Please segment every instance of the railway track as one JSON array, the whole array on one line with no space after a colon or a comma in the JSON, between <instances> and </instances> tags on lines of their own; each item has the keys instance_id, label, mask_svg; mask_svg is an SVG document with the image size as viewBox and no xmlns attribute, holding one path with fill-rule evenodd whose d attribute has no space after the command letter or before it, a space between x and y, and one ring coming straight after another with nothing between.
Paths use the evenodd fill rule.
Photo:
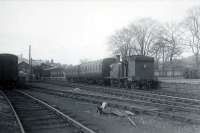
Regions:
<instances>
[{"instance_id":1,"label":"railway track","mask_svg":"<svg viewBox=\"0 0 200 133\"><path fill-rule=\"evenodd\" d=\"M16 115L18 115L18 120L20 124L21 133L62 133L66 132L73 133L97 133L91 129L90 129L79 122L75 120L68 115L53 107L45 102L38 99L24 92L20 91L5 91L5 95L8 97L7 99L15 112Z\"/></svg>"},{"instance_id":2,"label":"railway track","mask_svg":"<svg viewBox=\"0 0 200 133\"><path fill-rule=\"evenodd\" d=\"M104 93L115 96L118 96L131 99L137 99L143 101L148 101L153 104L159 104L160 106L164 105L162 106L174 107L178 106L178 108L184 107L185 110L191 110L192 112L194 111L198 113L200 113L198 109L200 108L200 101L199 99L195 99L184 97L180 97L168 95L160 93L154 93L153 91L149 91L135 90L134 91L115 89L106 87L94 86L78 84L69 84L62 82L61 83L63 84L60 84L56 83L59 85L73 87L78 87L85 90L99 92ZM51 82L50 84L56 84L55 82ZM195 109L196 107L197 109L197 110Z\"/></svg>"},{"instance_id":3,"label":"railway track","mask_svg":"<svg viewBox=\"0 0 200 133\"><path fill-rule=\"evenodd\" d=\"M80 101L93 102L91 103L99 104L103 101L107 101L111 107L115 107L119 108L133 111L137 113L143 113L153 115L158 115L162 117L169 118L174 119L172 120L177 120L185 122L200 124L200 115L198 114L200 111L200 109L198 108L185 108L180 106L172 106L156 104L150 103L147 101L141 101L137 99L131 99L116 97L107 95L99 95L83 93L76 92L65 90L61 90L49 89L41 87L32 89L32 91L36 90L40 92L52 94L50 95L56 95L64 97L72 98ZM194 109L196 110L194 111L193 109Z\"/></svg>"},{"instance_id":4,"label":"railway track","mask_svg":"<svg viewBox=\"0 0 200 133\"><path fill-rule=\"evenodd\" d=\"M73 83L63 80L65 81L59 80L60 81L56 80L47 81L49 80L45 80L43 81L35 81L33 82L39 83L41 82L51 84L59 85L67 87L88 87L83 89L85 89L93 91L104 92L109 92L107 91L116 92L120 92L122 94L126 93L127 94L131 94L131 95L135 93L139 93L143 95L151 95L163 97L167 97L169 100L174 97L176 101L177 99L183 99L179 101L184 101L185 98L186 103L189 98L189 100L191 99L192 101L197 100L198 103L200 100L199 95L189 94L187 93L177 92L166 90L159 89L153 90L147 90L131 89L131 90L124 88L113 87L109 87L97 85L86 84L80 83Z\"/></svg>"},{"instance_id":5,"label":"railway track","mask_svg":"<svg viewBox=\"0 0 200 133\"><path fill-rule=\"evenodd\" d=\"M18 116L15 111L10 102L4 93L0 90L0 132L11 133L24 133L23 126L22 128L21 122L18 117Z\"/></svg>"}]
</instances>

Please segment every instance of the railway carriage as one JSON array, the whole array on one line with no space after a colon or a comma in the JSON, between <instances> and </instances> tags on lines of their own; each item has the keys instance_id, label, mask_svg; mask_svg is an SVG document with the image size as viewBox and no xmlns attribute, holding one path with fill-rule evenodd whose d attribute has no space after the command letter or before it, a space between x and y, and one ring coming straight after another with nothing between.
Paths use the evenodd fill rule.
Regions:
<instances>
[{"instance_id":1,"label":"railway carriage","mask_svg":"<svg viewBox=\"0 0 200 133\"><path fill-rule=\"evenodd\" d=\"M18 60L17 56L10 54L0 54L0 86L16 86L16 85L18 78Z\"/></svg>"},{"instance_id":2,"label":"railway carriage","mask_svg":"<svg viewBox=\"0 0 200 133\"><path fill-rule=\"evenodd\" d=\"M105 59L94 61L89 62L81 64L80 63L80 68L79 77L81 81L86 82L92 83L105 84L109 84L110 70L110 65L116 61L116 59L114 58L103 58Z\"/></svg>"},{"instance_id":3,"label":"railway carriage","mask_svg":"<svg viewBox=\"0 0 200 133\"><path fill-rule=\"evenodd\" d=\"M66 79L70 81L75 81L91 83L104 84L109 84L110 70L110 65L116 61L116 59L114 58L105 58L101 60L92 61L85 63L83 63L79 65L68 67L65 72L66 72Z\"/></svg>"}]
</instances>

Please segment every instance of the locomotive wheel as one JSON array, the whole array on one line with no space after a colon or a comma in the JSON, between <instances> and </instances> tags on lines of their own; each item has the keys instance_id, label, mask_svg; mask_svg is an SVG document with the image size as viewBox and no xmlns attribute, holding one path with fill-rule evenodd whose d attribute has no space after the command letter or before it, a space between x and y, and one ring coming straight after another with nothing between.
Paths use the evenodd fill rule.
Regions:
<instances>
[{"instance_id":1,"label":"locomotive wheel","mask_svg":"<svg viewBox=\"0 0 200 133\"><path fill-rule=\"evenodd\" d=\"M137 87L136 82L132 82L131 85L131 89L136 89Z\"/></svg>"},{"instance_id":2,"label":"locomotive wheel","mask_svg":"<svg viewBox=\"0 0 200 133\"><path fill-rule=\"evenodd\" d=\"M124 87L124 88L128 88L128 85L127 81L124 81L124 85L123 83Z\"/></svg>"},{"instance_id":3,"label":"locomotive wheel","mask_svg":"<svg viewBox=\"0 0 200 133\"><path fill-rule=\"evenodd\" d=\"M114 81L112 80L110 80L110 83L111 87L114 87Z\"/></svg>"},{"instance_id":4,"label":"locomotive wheel","mask_svg":"<svg viewBox=\"0 0 200 133\"><path fill-rule=\"evenodd\" d=\"M126 80L124 82L124 87L127 89L131 88L131 84Z\"/></svg>"},{"instance_id":5,"label":"locomotive wheel","mask_svg":"<svg viewBox=\"0 0 200 133\"><path fill-rule=\"evenodd\" d=\"M135 89L135 86L132 82L131 87L131 89Z\"/></svg>"},{"instance_id":6,"label":"locomotive wheel","mask_svg":"<svg viewBox=\"0 0 200 133\"><path fill-rule=\"evenodd\" d=\"M118 86L117 84L118 88L121 88L123 86L123 82L120 80L117 81L118 83L117 82Z\"/></svg>"}]
</instances>

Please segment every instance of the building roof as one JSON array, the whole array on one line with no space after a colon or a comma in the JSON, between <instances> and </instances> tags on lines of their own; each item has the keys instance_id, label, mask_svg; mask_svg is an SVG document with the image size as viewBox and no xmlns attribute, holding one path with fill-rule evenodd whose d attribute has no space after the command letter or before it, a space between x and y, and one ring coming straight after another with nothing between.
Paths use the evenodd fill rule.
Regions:
<instances>
[{"instance_id":1,"label":"building roof","mask_svg":"<svg viewBox=\"0 0 200 133\"><path fill-rule=\"evenodd\" d=\"M44 69L45 71L58 70L64 70L64 68L56 66L52 66L54 67L51 67Z\"/></svg>"},{"instance_id":2,"label":"building roof","mask_svg":"<svg viewBox=\"0 0 200 133\"><path fill-rule=\"evenodd\" d=\"M23 61L19 63L18 64L18 65L25 64L25 65L29 65L27 62Z\"/></svg>"}]
</instances>

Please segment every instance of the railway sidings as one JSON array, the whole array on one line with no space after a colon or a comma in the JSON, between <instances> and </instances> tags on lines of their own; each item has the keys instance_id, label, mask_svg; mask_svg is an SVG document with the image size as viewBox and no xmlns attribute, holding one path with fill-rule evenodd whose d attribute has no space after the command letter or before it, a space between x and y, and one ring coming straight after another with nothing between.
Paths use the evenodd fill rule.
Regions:
<instances>
[{"instance_id":1,"label":"railway sidings","mask_svg":"<svg viewBox=\"0 0 200 133\"><path fill-rule=\"evenodd\" d=\"M134 91L128 90L123 90L107 87L82 84L74 84L54 82L52 80L51 84L43 83L39 82L35 83L29 83L27 88L15 90L4 90L5 95L12 106L18 117L24 132L62 132L60 133L68 131L74 133L88 132L75 124L71 121L63 117L66 115L92 131L98 133L108 133L112 132L119 133L123 132L130 133L136 132L141 133L147 131L157 133L161 132L170 133L175 133L179 132L184 133L189 133L186 131L191 131L194 133L198 133L200 122L200 104L198 99L192 99L188 97L181 97L162 93L158 93L155 91L148 91L138 90ZM132 125L128 119L130 117L124 116L107 114L105 115L101 115L97 113L97 108L103 101L108 103L108 107L118 112L125 111L131 111L134 115L130 118L135 122L135 126ZM20 132L20 124L16 124L15 130ZM16 118L14 116L14 120L18 123ZM59 84L61 85L54 85Z\"/></svg>"},{"instance_id":2,"label":"railway sidings","mask_svg":"<svg viewBox=\"0 0 200 133\"><path fill-rule=\"evenodd\" d=\"M35 90L45 93L48 93L53 95L57 95L65 97L69 97L77 100L90 102L98 104L102 102L103 101L107 101L111 107L125 109L133 111L137 113L141 113L153 115L157 115L165 118L169 118L173 120L176 120L188 123L194 123L199 124L200 122L200 114L199 116L200 108L200 104L198 100L178 97L159 95L156 96L155 94L147 93L148 94L142 93L136 93L132 92L131 94L126 92L127 93L121 93L124 91L115 90L109 91L105 88L106 89L96 88L92 90L94 91L88 90L86 89L90 88L91 90L90 86L86 86L78 87L82 90L86 90L88 91L86 91L76 92L64 89L56 90L51 88L56 88L55 86L48 89L46 88L48 87L43 87L39 86L40 89L36 88ZM99 92L96 90L100 90L104 92Z\"/></svg>"},{"instance_id":3,"label":"railway sidings","mask_svg":"<svg viewBox=\"0 0 200 133\"><path fill-rule=\"evenodd\" d=\"M179 132L184 133L188 133L188 131L192 131L194 133L198 133L199 129L199 125L197 124L190 124L185 122L170 120L172 119L164 119L156 115L152 115L140 113L136 113L134 116L130 116L133 121L135 122L136 126L133 126L125 115L125 117L119 115L105 114L100 115L97 111L97 107L98 103L96 103L93 101L80 100L70 97L72 98L65 96L61 96L44 92L42 94L41 92L36 90L34 92L34 88L30 88L32 89L23 90L26 92L44 101L49 101L47 102L60 110L65 113L65 111L68 112L73 112L73 118L74 118L90 128L95 127L99 129L97 132L100 133L113 133L111 132L120 133L143 133L148 131L149 132L158 133L162 132L167 133L175 133ZM124 111L128 109L112 108L112 110L123 112ZM73 91L80 91L77 89L71 88ZM58 89L55 85L51 87ZM108 105L108 111L110 107ZM66 88L66 89L70 89L70 88ZM75 118L77 117L78 119Z\"/></svg>"}]
</instances>

